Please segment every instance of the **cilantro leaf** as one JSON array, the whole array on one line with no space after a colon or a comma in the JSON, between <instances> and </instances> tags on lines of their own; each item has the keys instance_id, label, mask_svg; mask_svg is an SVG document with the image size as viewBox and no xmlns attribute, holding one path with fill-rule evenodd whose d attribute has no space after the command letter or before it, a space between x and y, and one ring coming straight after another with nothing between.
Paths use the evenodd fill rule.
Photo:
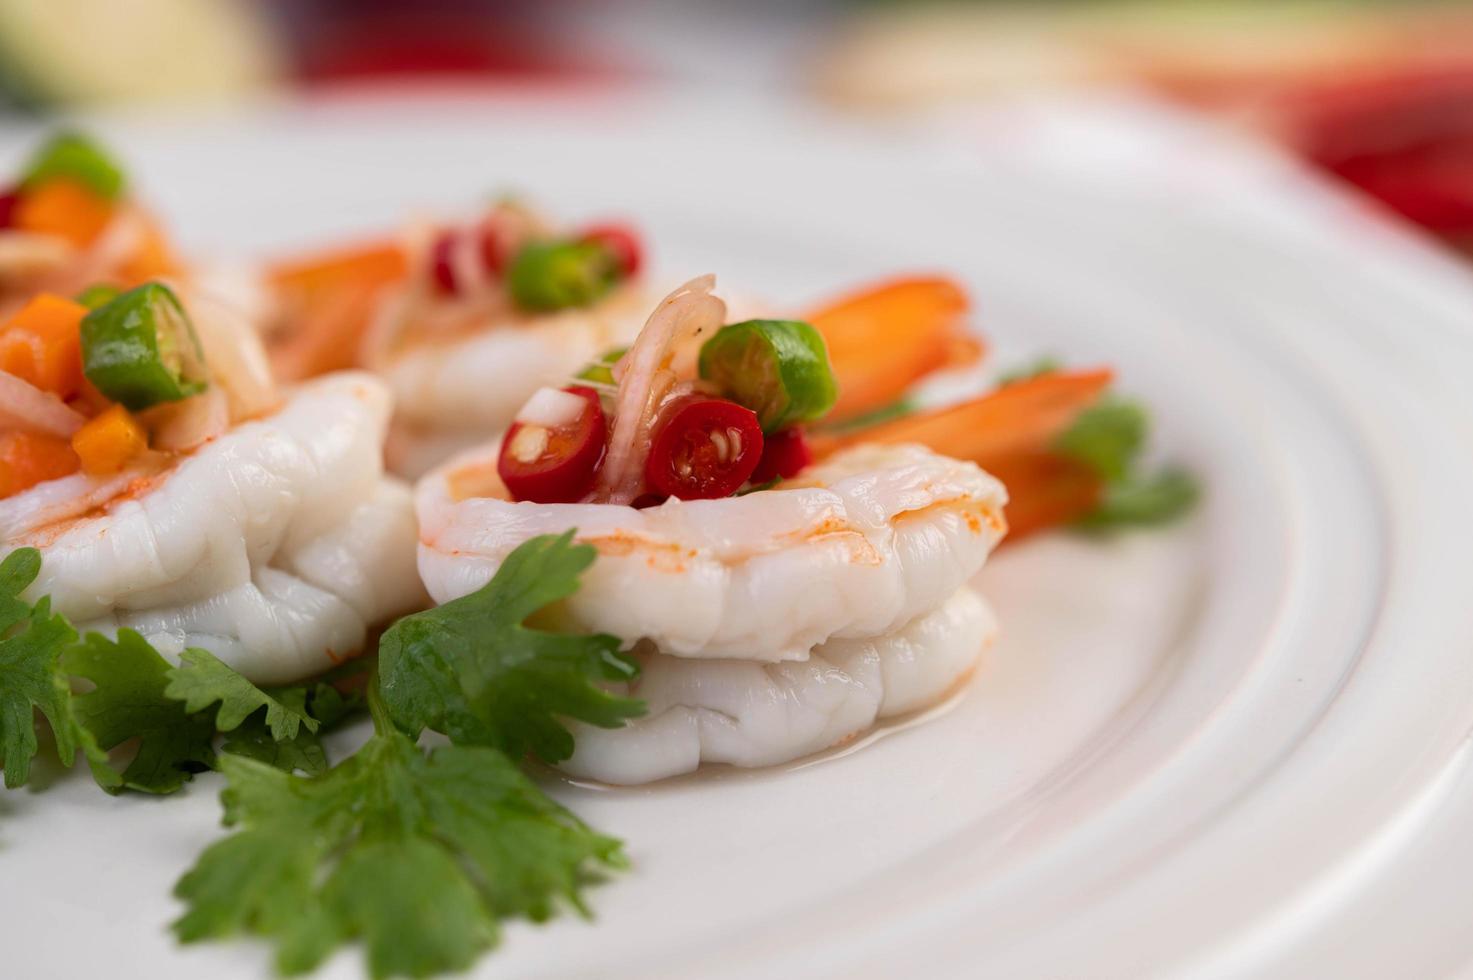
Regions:
<instances>
[{"instance_id":1,"label":"cilantro leaf","mask_svg":"<svg viewBox=\"0 0 1473 980\"><path fill-rule=\"evenodd\" d=\"M183 702L186 712L197 713L218 701L220 705L214 727L223 732L235 731L248 717L265 707L265 723L276 742L294 739L302 727L315 733L318 722L306 713L304 689L287 700L278 699L266 693L206 650L191 648L182 652L180 666L168 671L168 683L163 692L167 697Z\"/></svg>"},{"instance_id":2,"label":"cilantro leaf","mask_svg":"<svg viewBox=\"0 0 1473 980\"><path fill-rule=\"evenodd\" d=\"M1079 414L1073 423L1055 442L1055 449L1090 466L1108 482L1124 480L1131 472L1136 459L1145 446L1149 425L1147 413L1138 403L1115 397L1108 397Z\"/></svg>"},{"instance_id":3,"label":"cilantro leaf","mask_svg":"<svg viewBox=\"0 0 1473 980\"><path fill-rule=\"evenodd\" d=\"M562 761L572 754L573 738L561 719L574 718L603 727L618 727L644 710L643 703L603 690L598 682L628 680L638 672L634 660L620 653L616 636L560 634L526 627L526 620L577 591L580 575L597 556L592 546L574 545L572 530L560 536L545 535L528 540L508 556L489 583L478 591L430 610L403 618L386 631L380 642L383 699L396 722L413 735L428 727L448 735L454 743L497 747L515 760L530 752L548 762Z\"/></svg>"},{"instance_id":4,"label":"cilantro leaf","mask_svg":"<svg viewBox=\"0 0 1473 980\"><path fill-rule=\"evenodd\" d=\"M337 727L354 714L364 703L360 693L344 694L331 684L319 681L313 684L279 689L270 692L270 696L314 721L313 730L304 725L290 738L278 739L262 714L253 715L237 728L226 734L222 748L224 752L251 758L287 772L298 771L313 774L327 771L329 764L320 735Z\"/></svg>"},{"instance_id":5,"label":"cilantro leaf","mask_svg":"<svg viewBox=\"0 0 1473 980\"><path fill-rule=\"evenodd\" d=\"M54 732L57 752L64 765L71 766L81 740L72 713L70 689L59 662L62 654L75 640L77 635L65 618L51 612L48 598L42 598L33 608L18 596L38 577L42 556L34 547L14 550L0 564L0 765L4 765L4 785L15 789L28 781L31 763L39 750L34 715L38 709Z\"/></svg>"},{"instance_id":6,"label":"cilantro leaf","mask_svg":"<svg viewBox=\"0 0 1473 980\"><path fill-rule=\"evenodd\" d=\"M92 632L62 654L62 666L68 673L92 682L95 690L71 697L75 718L103 750L109 751L130 740L138 739L138 752L120 776L120 785L103 786L111 792L124 787L150 793L163 794L177 791L194 773L214 766L214 722L208 714L193 714L165 693L172 667L139 633L122 628L116 641Z\"/></svg>"},{"instance_id":7,"label":"cilantro leaf","mask_svg":"<svg viewBox=\"0 0 1473 980\"><path fill-rule=\"evenodd\" d=\"M208 849L175 888L188 909L173 927L185 943L247 931L274 941L278 968L289 975L310 971L339 944L361 938L373 977L416 976L466 968L498 939L498 920L515 915L541 921L555 913L560 898L582 911L579 889L598 868L621 868L625 863L617 840L596 833L545 795L502 754L489 748L446 746L427 754L385 720L376 735L355 756L322 776L296 777L249 759L226 756L219 764L230 784L224 795L227 825L240 828Z\"/></svg>"},{"instance_id":8,"label":"cilantro leaf","mask_svg":"<svg viewBox=\"0 0 1473 980\"><path fill-rule=\"evenodd\" d=\"M1081 527L1093 530L1102 530L1120 527L1157 525L1171 521L1189 510L1200 495L1198 484L1190 474L1181 470L1167 469L1148 478L1127 480L1107 487L1099 506L1079 522Z\"/></svg>"}]
</instances>

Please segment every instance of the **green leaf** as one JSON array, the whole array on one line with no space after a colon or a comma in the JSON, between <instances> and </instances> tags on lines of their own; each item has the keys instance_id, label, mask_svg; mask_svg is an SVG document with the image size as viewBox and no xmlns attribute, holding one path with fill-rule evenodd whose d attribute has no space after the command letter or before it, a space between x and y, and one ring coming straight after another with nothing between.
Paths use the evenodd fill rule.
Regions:
<instances>
[{"instance_id":1,"label":"green leaf","mask_svg":"<svg viewBox=\"0 0 1473 980\"><path fill-rule=\"evenodd\" d=\"M565 902L581 910L580 889L598 869L625 866L618 842L593 831L547 797L502 754L488 748L447 746L426 754L401 733L385 727L352 758L327 773L313 777L292 776L250 759L226 756L219 763L230 785L223 795L227 824L240 829L209 848L174 890L188 908L173 928L184 942L251 932L274 942L279 970L292 975L315 969L339 944L362 940L372 977L422 976L465 968L498 941L500 919L515 916L546 920Z\"/></svg>"},{"instance_id":2,"label":"green leaf","mask_svg":"<svg viewBox=\"0 0 1473 980\"><path fill-rule=\"evenodd\" d=\"M518 760L529 751L547 762L558 762L572 755L573 739L562 719L575 718L600 727L615 728L644 711L643 703L603 690L599 682L628 680L638 673L634 660L620 653L616 636L562 634L526 627L526 620L576 592L581 574L597 557L593 547L573 544L572 530L560 536L545 535L528 540L508 556L490 582L478 591L434 609L400 619L381 637L380 648L383 698L395 722L413 735L427 727L445 734L458 744L490 746Z\"/></svg>"},{"instance_id":3,"label":"green leaf","mask_svg":"<svg viewBox=\"0 0 1473 980\"><path fill-rule=\"evenodd\" d=\"M59 661L63 653L76 639L76 633L64 618L51 612L48 598L43 598L33 607L18 597L39 575L41 556L35 548L22 548L11 552L0 564L0 652L0 762L4 767L4 784L9 789L26 784L38 746L34 715L38 709L53 730L59 759L69 767L81 742L72 712L70 691Z\"/></svg>"},{"instance_id":4,"label":"green leaf","mask_svg":"<svg viewBox=\"0 0 1473 980\"><path fill-rule=\"evenodd\" d=\"M913 398L906 396L879 408L833 423L820 423L820 427L825 431L840 433L853 432L905 417L919 411L919 406Z\"/></svg>"},{"instance_id":5,"label":"green leaf","mask_svg":"<svg viewBox=\"0 0 1473 980\"><path fill-rule=\"evenodd\" d=\"M294 739L302 727L315 733L319 723L306 712L306 690L298 689L287 698L279 699L266 693L206 650L191 648L181 653L181 666L169 670L164 695L184 703L185 711L198 713L217 701L220 705L214 727L223 732L233 731L260 709L265 709L265 723L276 742Z\"/></svg>"},{"instance_id":6,"label":"green leaf","mask_svg":"<svg viewBox=\"0 0 1473 980\"><path fill-rule=\"evenodd\" d=\"M1110 396L1083 412L1055 442L1055 450L1089 465L1107 481L1120 481L1130 475L1138 456L1145 446L1149 423L1145 409L1137 403Z\"/></svg>"},{"instance_id":7,"label":"green leaf","mask_svg":"<svg viewBox=\"0 0 1473 980\"><path fill-rule=\"evenodd\" d=\"M166 695L171 667L140 634L123 628L115 641L91 632L62 655L62 668L69 673L94 683L94 690L71 698L76 719L103 750L110 750L137 738L137 753L121 775L120 786L104 786L112 791L124 787L159 795L177 790L197 772L212 767L215 760L212 744L216 728L209 714L191 714L182 703Z\"/></svg>"},{"instance_id":8,"label":"green leaf","mask_svg":"<svg viewBox=\"0 0 1473 980\"><path fill-rule=\"evenodd\" d=\"M245 720L239 727L227 733L222 746L224 752L251 758L287 772L298 771L313 774L326 771L330 766L320 735L332 730L357 713L364 704L360 694L345 695L332 685L320 681L316 683L272 690L269 695L291 710L300 713L314 721L314 730L303 725L289 738L280 741L267 723L266 716L258 712Z\"/></svg>"},{"instance_id":9,"label":"green leaf","mask_svg":"<svg viewBox=\"0 0 1473 980\"><path fill-rule=\"evenodd\" d=\"M1098 508L1079 522L1079 526L1094 530L1157 525L1169 522L1186 513L1200 496L1200 489L1195 479L1187 471L1167 469L1149 478L1125 481L1108 487Z\"/></svg>"}]
</instances>

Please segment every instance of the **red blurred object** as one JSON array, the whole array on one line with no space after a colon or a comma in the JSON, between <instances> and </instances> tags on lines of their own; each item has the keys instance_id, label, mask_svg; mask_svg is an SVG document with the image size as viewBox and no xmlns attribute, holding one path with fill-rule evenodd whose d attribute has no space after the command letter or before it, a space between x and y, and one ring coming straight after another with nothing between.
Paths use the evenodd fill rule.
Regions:
<instances>
[{"instance_id":1,"label":"red blurred object","mask_svg":"<svg viewBox=\"0 0 1473 980\"><path fill-rule=\"evenodd\" d=\"M452 296L458 293L458 286L454 261L454 253L457 241L456 232L447 230L438 234L431 247L431 270L433 282L441 294Z\"/></svg>"},{"instance_id":2,"label":"red blurred object","mask_svg":"<svg viewBox=\"0 0 1473 980\"><path fill-rule=\"evenodd\" d=\"M667 409L656 430L646 465L646 483L656 492L686 500L725 498L738 490L751 476L763 453L763 435L755 413L731 401L699 395L683 398Z\"/></svg>"},{"instance_id":3,"label":"red blurred object","mask_svg":"<svg viewBox=\"0 0 1473 980\"><path fill-rule=\"evenodd\" d=\"M1409 219L1445 236L1460 238L1473 235L1473 71L1455 73L1377 77L1317 88L1286 99L1275 112L1290 142L1310 160L1363 189Z\"/></svg>"},{"instance_id":4,"label":"red blurred object","mask_svg":"<svg viewBox=\"0 0 1473 980\"><path fill-rule=\"evenodd\" d=\"M607 442L607 425L598 394L593 388L574 386L563 389L584 398L586 406L574 423L548 430L547 443L536 459L520 460L513 452L518 436L528 426L515 422L505 435L498 463L498 473L515 500L542 503L572 503L582 498L591 488L602 462Z\"/></svg>"},{"instance_id":5,"label":"red blurred object","mask_svg":"<svg viewBox=\"0 0 1473 980\"><path fill-rule=\"evenodd\" d=\"M556 30L556 20L540 16L537 8L493 0L276 0L275 8L284 25L281 34L292 39L298 76L309 84L391 79L599 77L609 74L609 68L587 52L570 48L565 35Z\"/></svg>"},{"instance_id":6,"label":"red blurred object","mask_svg":"<svg viewBox=\"0 0 1473 980\"><path fill-rule=\"evenodd\" d=\"M813 461L813 453L802 430L795 426L765 436L762 456L750 479L753 484L764 484L776 479L789 479L795 476Z\"/></svg>"},{"instance_id":7,"label":"red blurred object","mask_svg":"<svg viewBox=\"0 0 1473 980\"><path fill-rule=\"evenodd\" d=\"M0 193L0 229L10 228L12 224L15 210L20 200L20 194L18 189L10 189Z\"/></svg>"},{"instance_id":8,"label":"red blurred object","mask_svg":"<svg viewBox=\"0 0 1473 980\"><path fill-rule=\"evenodd\" d=\"M591 226L580 235L583 241L599 244L612 253L624 277L632 277L638 272L642 264L642 249L639 238L633 230L624 225L607 224Z\"/></svg>"}]
</instances>

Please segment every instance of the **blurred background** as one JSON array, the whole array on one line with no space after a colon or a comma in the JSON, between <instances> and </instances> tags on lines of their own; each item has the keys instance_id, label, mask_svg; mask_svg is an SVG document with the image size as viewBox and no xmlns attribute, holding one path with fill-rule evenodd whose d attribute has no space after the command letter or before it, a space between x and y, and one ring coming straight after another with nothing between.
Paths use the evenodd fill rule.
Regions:
<instances>
[{"instance_id":1,"label":"blurred background","mask_svg":"<svg viewBox=\"0 0 1473 980\"><path fill-rule=\"evenodd\" d=\"M1284 147L1439 237L1465 255L1473 255L1473 1L1455 0L1286 0L985 2L634 0L400 0L0 0L0 103L10 113L28 115L121 106L246 103L289 97L352 97L452 89L602 91L623 86L737 91L865 119L925 118L1026 95L1124 93L1173 105Z\"/></svg>"}]
</instances>

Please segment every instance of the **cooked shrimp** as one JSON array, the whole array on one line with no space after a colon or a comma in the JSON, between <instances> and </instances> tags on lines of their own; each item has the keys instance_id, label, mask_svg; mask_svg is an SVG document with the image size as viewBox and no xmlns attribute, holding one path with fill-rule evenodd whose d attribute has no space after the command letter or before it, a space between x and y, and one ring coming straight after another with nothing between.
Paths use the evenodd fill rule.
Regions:
<instances>
[{"instance_id":1,"label":"cooked shrimp","mask_svg":"<svg viewBox=\"0 0 1473 980\"><path fill-rule=\"evenodd\" d=\"M494 480L467 498L465 489L482 474L494 474L499 445L493 444L466 454L422 481L415 492L420 528L419 569L431 595L440 603L467 594L485 583L512 549L534 535L578 528L578 539L594 546L600 555L565 608L574 627L619 635L629 643L648 638L662 653L684 657L778 661L807 659L812 648L833 639L882 637L942 603L975 574L1004 532L1004 487L973 464L951 460L917 446L857 447L837 454L781 488L720 500L670 501L643 511L620 505L515 503L498 497Z\"/></svg>"},{"instance_id":2,"label":"cooked shrimp","mask_svg":"<svg viewBox=\"0 0 1473 980\"><path fill-rule=\"evenodd\" d=\"M689 660L640 649L641 675L626 688L628 694L645 700L649 713L616 730L575 723L576 751L561 767L571 775L616 784L637 784L688 773L703 763L723 763L743 767L776 765L834 746L872 727L875 721L929 705L949 692L971 670L996 631L990 607L973 591L963 587L939 608L886 635L868 639L834 639L815 648L805 662L772 664L741 660Z\"/></svg>"},{"instance_id":3,"label":"cooked shrimp","mask_svg":"<svg viewBox=\"0 0 1473 980\"><path fill-rule=\"evenodd\" d=\"M592 307L533 317L511 314L481 322L476 331L423 342L375 357L368 363L386 379L394 394L397 411L388 460L391 469L408 476L418 476L456 453L505 429L517 410L540 385L566 380L609 348L627 343L638 330L645 305L641 291L631 287L618 290Z\"/></svg>"},{"instance_id":4,"label":"cooked shrimp","mask_svg":"<svg viewBox=\"0 0 1473 980\"><path fill-rule=\"evenodd\" d=\"M170 464L146 458L131 470L105 480L80 474L42 484L0 503L0 522L6 549L29 545L42 550L42 571L27 597L51 596L55 608L83 629L136 628L167 655L192 645L209 649L256 683L281 683L312 675L361 650L369 626L420 605L423 590L410 572L414 534L410 497L404 486L383 476L380 449L391 406L383 384L369 375L345 372L300 386L275 413L237 426Z\"/></svg>"}]
</instances>

